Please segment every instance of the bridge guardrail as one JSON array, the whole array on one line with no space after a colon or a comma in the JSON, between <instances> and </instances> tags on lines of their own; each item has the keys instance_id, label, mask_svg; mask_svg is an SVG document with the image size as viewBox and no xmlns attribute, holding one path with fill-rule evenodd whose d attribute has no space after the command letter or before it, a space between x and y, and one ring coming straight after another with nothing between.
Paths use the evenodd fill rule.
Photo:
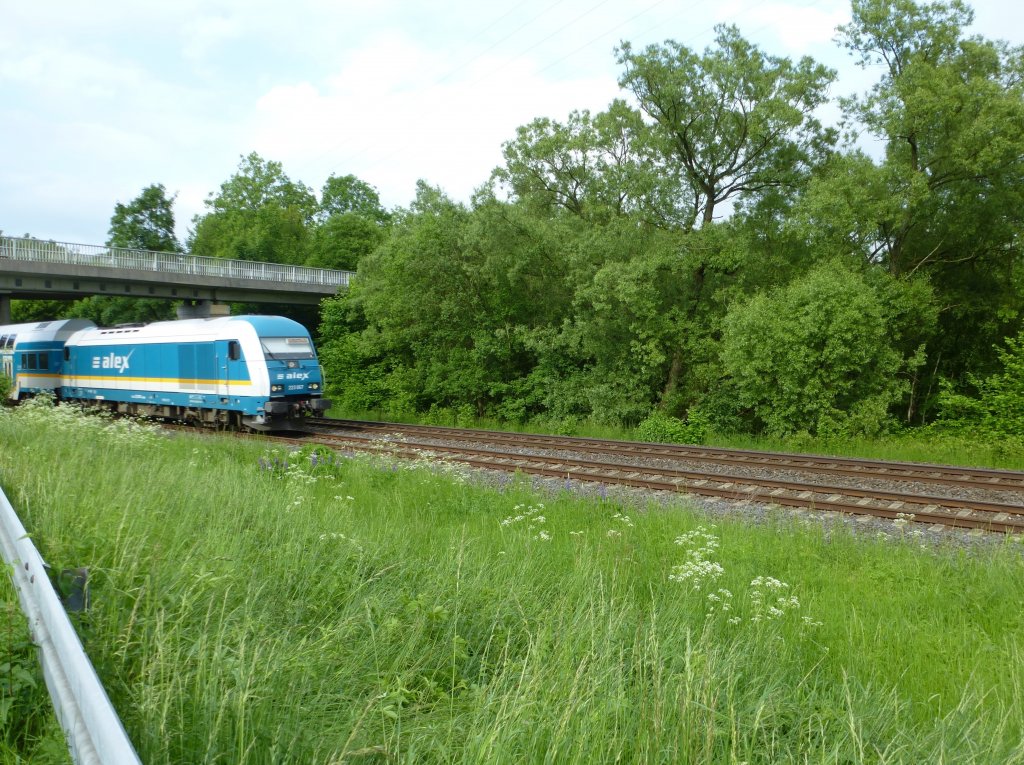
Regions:
<instances>
[{"instance_id":1,"label":"bridge guardrail","mask_svg":"<svg viewBox=\"0 0 1024 765\"><path fill-rule=\"evenodd\" d=\"M0 490L0 551L4 560L10 567L11 575L24 611L28 618L32 640L38 646L41 664L57 717L65 733L73 760L80 765L142 765L140 761L47 575L44 562L4 493Z\"/></svg>"},{"instance_id":2,"label":"bridge guardrail","mask_svg":"<svg viewBox=\"0 0 1024 765\"><path fill-rule=\"evenodd\" d=\"M0 258L29 261L193 275L343 287L347 287L354 272L252 261L236 260L153 251L47 241L28 238L0 237Z\"/></svg>"}]
</instances>

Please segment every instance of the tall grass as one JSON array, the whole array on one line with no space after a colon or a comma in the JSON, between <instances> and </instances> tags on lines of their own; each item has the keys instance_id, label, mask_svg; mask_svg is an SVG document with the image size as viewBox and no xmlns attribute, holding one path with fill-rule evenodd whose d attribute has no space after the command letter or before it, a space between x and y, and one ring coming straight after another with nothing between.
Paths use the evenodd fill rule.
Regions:
<instances>
[{"instance_id":1,"label":"tall grass","mask_svg":"<svg viewBox=\"0 0 1024 765\"><path fill-rule=\"evenodd\" d=\"M53 567L90 566L93 608L78 628L144 762L384 762L1003 763L1024 761L1022 558L1018 542L967 550L927 547L909 530L901 542L883 543L786 522L769 528L712 522L687 508L638 510L611 502L539 495L524 478L490 489L419 467L309 453L290 455L260 443L155 435L146 430L39 407L0 414L0 482Z\"/></svg>"}]
</instances>

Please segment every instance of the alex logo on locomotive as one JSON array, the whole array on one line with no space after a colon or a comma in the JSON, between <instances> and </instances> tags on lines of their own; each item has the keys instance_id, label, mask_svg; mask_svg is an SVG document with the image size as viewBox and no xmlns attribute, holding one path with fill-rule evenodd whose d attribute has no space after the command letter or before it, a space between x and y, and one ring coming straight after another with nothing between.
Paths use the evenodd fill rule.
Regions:
<instances>
[{"instance_id":1,"label":"alex logo on locomotive","mask_svg":"<svg viewBox=\"0 0 1024 765\"><path fill-rule=\"evenodd\" d=\"M115 369L119 374L129 370L129 361L135 349L125 355L118 355L112 352L106 355L92 358L92 369Z\"/></svg>"}]
</instances>

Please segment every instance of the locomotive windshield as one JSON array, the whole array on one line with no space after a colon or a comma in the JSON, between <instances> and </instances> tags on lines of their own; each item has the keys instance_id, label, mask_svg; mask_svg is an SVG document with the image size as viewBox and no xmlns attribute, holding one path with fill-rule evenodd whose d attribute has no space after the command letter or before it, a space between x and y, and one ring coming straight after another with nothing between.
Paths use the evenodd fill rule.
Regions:
<instances>
[{"instance_id":1,"label":"locomotive windshield","mask_svg":"<svg viewBox=\"0 0 1024 765\"><path fill-rule=\"evenodd\" d=\"M263 337L260 342L267 357L279 360L300 359L311 359L316 358L309 337Z\"/></svg>"}]
</instances>

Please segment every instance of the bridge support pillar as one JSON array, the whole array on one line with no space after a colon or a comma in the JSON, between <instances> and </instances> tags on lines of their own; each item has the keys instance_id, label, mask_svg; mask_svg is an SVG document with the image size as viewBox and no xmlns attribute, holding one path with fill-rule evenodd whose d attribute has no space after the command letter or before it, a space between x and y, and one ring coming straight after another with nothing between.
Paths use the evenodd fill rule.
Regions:
<instances>
[{"instance_id":1,"label":"bridge support pillar","mask_svg":"<svg viewBox=\"0 0 1024 765\"><path fill-rule=\"evenodd\" d=\"M11 298L9 294L0 294L0 325L11 324Z\"/></svg>"},{"instance_id":2,"label":"bridge support pillar","mask_svg":"<svg viewBox=\"0 0 1024 765\"><path fill-rule=\"evenodd\" d=\"M182 305L177 308L177 317L180 319L196 319L217 317L230 315L230 306L222 303L216 303L210 300L201 299L199 300L187 300Z\"/></svg>"}]
</instances>

